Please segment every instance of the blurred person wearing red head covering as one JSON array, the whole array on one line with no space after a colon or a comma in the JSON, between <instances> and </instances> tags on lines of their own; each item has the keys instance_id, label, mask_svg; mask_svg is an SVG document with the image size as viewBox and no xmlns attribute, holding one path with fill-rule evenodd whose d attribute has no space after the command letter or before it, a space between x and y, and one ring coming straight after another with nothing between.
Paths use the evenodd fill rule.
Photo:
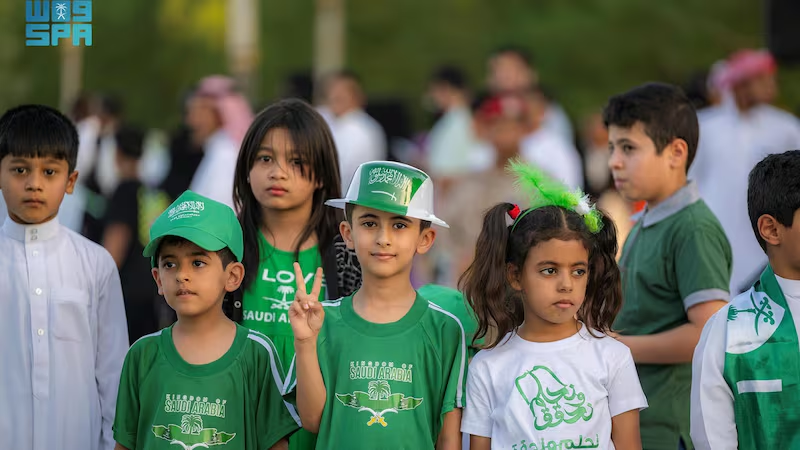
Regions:
<instances>
[{"instance_id":1,"label":"blurred person wearing red head covering","mask_svg":"<svg viewBox=\"0 0 800 450\"><path fill-rule=\"evenodd\" d=\"M777 63L767 50L744 49L733 53L724 63L718 65L711 81L721 93L721 103L698 115L700 123L700 137L697 155L688 176L696 181L701 195L723 226L733 250L733 269L730 291L734 296L749 288L767 264L767 258L753 235L749 220L746 201L748 174L755 164L769 154L800 148L800 120L790 113L771 105L778 93L776 79Z\"/></svg>"},{"instance_id":2,"label":"blurred person wearing red head covering","mask_svg":"<svg viewBox=\"0 0 800 450\"><path fill-rule=\"evenodd\" d=\"M234 173L240 145L253 118L252 110L247 100L237 89L234 80L226 76L214 75L201 80L196 90L188 102L187 123L192 132L192 138L195 144L203 146L204 156L193 177L190 188L194 192L233 207L233 187Z\"/></svg>"},{"instance_id":3,"label":"blurred person wearing red head covering","mask_svg":"<svg viewBox=\"0 0 800 450\"><path fill-rule=\"evenodd\" d=\"M440 271L439 283L455 287L459 277L473 260L475 244L481 228L483 212L494 204L505 201L509 202L520 203L524 200L515 187L514 180L504 169L509 159L521 157L521 142L527 131L530 111L525 96L517 94L493 95L475 102L473 114L476 135L489 144L496 156L491 166L482 171L466 175L457 181L451 186L442 202L442 219L449 220L450 228L449 233L443 233L440 238L442 242L436 254Z\"/></svg>"},{"instance_id":4,"label":"blurred person wearing red head covering","mask_svg":"<svg viewBox=\"0 0 800 450\"><path fill-rule=\"evenodd\" d=\"M492 94L525 94L530 91L542 89L539 74L534 65L532 57L528 51L520 47L509 45L498 48L491 53L487 62L487 87ZM544 112L541 126L558 134L566 141L574 141L574 134L571 122L563 108L554 99L545 97Z\"/></svg>"}]
</instances>

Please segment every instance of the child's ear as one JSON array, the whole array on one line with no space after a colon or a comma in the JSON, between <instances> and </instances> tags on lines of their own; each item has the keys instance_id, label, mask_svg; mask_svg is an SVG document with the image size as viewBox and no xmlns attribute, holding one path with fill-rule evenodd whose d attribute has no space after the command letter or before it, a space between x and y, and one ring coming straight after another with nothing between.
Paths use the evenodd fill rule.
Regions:
<instances>
[{"instance_id":1,"label":"child's ear","mask_svg":"<svg viewBox=\"0 0 800 450\"><path fill-rule=\"evenodd\" d=\"M780 245L782 236L781 235L784 227L778 223L776 219L773 216L765 214L758 218L757 224L757 228L762 239L768 244L774 246Z\"/></svg>"},{"instance_id":2,"label":"child's ear","mask_svg":"<svg viewBox=\"0 0 800 450\"><path fill-rule=\"evenodd\" d=\"M158 268L152 268L151 271L153 277L157 285L158 289L158 294L162 296L164 295L162 285Z\"/></svg>"},{"instance_id":3,"label":"child's ear","mask_svg":"<svg viewBox=\"0 0 800 450\"><path fill-rule=\"evenodd\" d=\"M676 138L668 145L665 151L669 152L670 166L675 169L685 170L688 160L688 144L684 139Z\"/></svg>"},{"instance_id":4,"label":"child's ear","mask_svg":"<svg viewBox=\"0 0 800 450\"><path fill-rule=\"evenodd\" d=\"M347 248L354 249L354 243L352 237L352 228L349 222L345 221L340 222L339 229L340 233L343 239L346 244Z\"/></svg>"},{"instance_id":5,"label":"child's ear","mask_svg":"<svg viewBox=\"0 0 800 450\"><path fill-rule=\"evenodd\" d=\"M227 278L225 286L225 290L228 292L233 292L237 290L240 286L243 280L245 272L245 269L242 263L238 262L231 262L226 269L227 274Z\"/></svg>"},{"instance_id":6,"label":"child's ear","mask_svg":"<svg viewBox=\"0 0 800 450\"><path fill-rule=\"evenodd\" d=\"M66 187L65 192L68 194L72 194L79 175L79 172L76 170L71 173L68 178Z\"/></svg>"},{"instance_id":7,"label":"child's ear","mask_svg":"<svg viewBox=\"0 0 800 450\"><path fill-rule=\"evenodd\" d=\"M518 267L512 263L508 263L506 267L506 272L507 280L513 289L517 291L521 291L522 287L520 283L520 271Z\"/></svg>"},{"instance_id":8,"label":"child's ear","mask_svg":"<svg viewBox=\"0 0 800 450\"><path fill-rule=\"evenodd\" d=\"M420 233L420 237L418 241L417 250L417 254L424 254L428 252L431 248L435 240L436 236L436 230L430 227L424 230Z\"/></svg>"}]
</instances>

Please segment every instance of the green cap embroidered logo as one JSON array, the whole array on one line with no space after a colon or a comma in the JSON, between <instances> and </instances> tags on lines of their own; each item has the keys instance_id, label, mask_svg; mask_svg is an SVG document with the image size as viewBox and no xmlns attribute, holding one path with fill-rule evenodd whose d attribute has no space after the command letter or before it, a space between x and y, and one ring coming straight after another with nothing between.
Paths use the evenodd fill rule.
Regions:
<instances>
[{"instance_id":1,"label":"green cap embroidered logo","mask_svg":"<svg viewBox=\"0 0 800 450\"><path fill-rule=\"evenodd\" d=\"M200 215L201 212L205 210L205 205L203 201L184 201L169 209L168 213L168 217L170 221L192 217L196 217Z\"/></svg>"}]
</instances>

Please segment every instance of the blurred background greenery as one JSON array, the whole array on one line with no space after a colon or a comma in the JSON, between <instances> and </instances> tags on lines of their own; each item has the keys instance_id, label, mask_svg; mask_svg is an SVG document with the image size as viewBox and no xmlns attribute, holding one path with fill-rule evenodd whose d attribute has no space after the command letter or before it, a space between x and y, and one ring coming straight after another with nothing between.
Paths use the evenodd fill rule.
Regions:
<instances>
[{"instance_id":1,"label":"blurred background greenery","mask_svg":"<svg viewBox=\"0 0 800 450\"><path fill-rule=\"evenodd\" d=\"M372 99L399 99L408 107L415 129L427 128L430 118L422 106L422 97L430 71L444 62L460 65L470 77L470 85L479 88L483 83L487 53L497 46L510 43L530 49L544 85L576 120L601 107L610 95L651 79L682 84L689 76L739 48L764 46L764 7L761 1L739 0L673 0L660 2L635 0L502 0L406 0L388 3L365 0L345 0L345 66L360 74ZM172 128L180 119L181 94L190 85L209 73L226 73L225 36L225 0L113 0L93 3L93 46L84 48L83 90L117 93L124 100L128 119L149 127ZM283 80L292 73L312 69L315 2L311 0L260 1L259 58L251 101L258 109L279 94ZM59 105L59 48L25 47L25 3L20 0L0 1L0 109L26 101ZM794 112L800 105L800 69L781 68L779 105Z\"/></svg>"}]
</instances>

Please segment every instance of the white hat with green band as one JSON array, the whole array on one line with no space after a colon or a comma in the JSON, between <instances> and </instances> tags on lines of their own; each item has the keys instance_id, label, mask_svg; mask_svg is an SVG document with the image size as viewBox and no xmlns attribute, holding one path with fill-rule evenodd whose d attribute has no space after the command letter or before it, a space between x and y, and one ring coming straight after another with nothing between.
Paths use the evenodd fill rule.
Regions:
<instances>
[{"instance_id":1,"label":"white hat with green band","mask_svg":"<svg viewBox=\"0 0 800 450\"><path fill-rule=\"evenodd\" d=\"M326 200L326 205L343 209L348 203L430 222L443 227L449 227L444 221L435 216L433 212L434 194L434 186L429 176L424 172L414 167L401 163L386 161L373 161L360 165L356 171L350 185L345 198Z\"/></svg>"}]
</instances>

